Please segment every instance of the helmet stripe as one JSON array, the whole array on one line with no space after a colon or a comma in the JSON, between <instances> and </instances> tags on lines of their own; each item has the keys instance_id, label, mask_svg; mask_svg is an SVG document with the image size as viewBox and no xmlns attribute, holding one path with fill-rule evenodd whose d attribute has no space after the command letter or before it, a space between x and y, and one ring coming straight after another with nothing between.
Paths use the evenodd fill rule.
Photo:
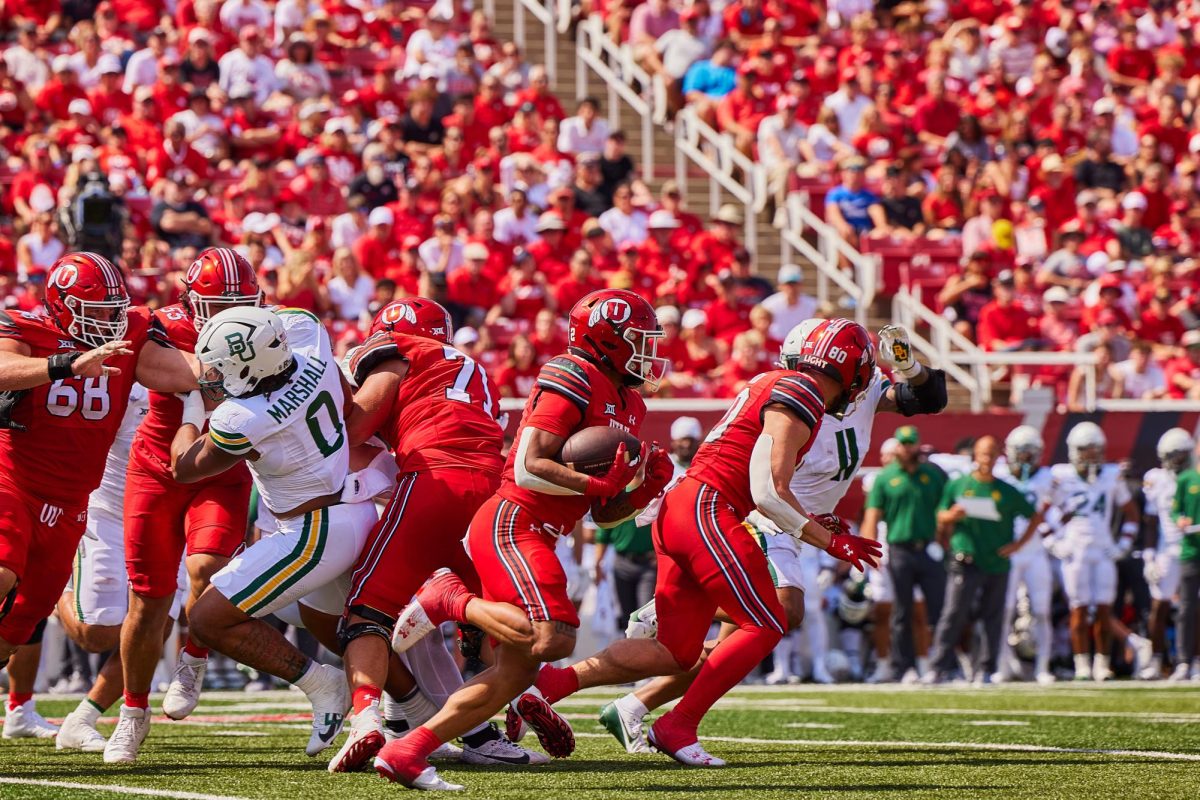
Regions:
<instances>
[{"instance_id":1,"label":"helmet stripe","mask_svg":"<svg viewBox=\"0 0 1200 800\"><path fill-rule=\"evenodd\" d=\"M112 290L122 288L123 282L120 275L112 264L104 257L91 252L84 252L79 255L91 262L100 272L106 288Z\"/></svg>"}]
</instances>

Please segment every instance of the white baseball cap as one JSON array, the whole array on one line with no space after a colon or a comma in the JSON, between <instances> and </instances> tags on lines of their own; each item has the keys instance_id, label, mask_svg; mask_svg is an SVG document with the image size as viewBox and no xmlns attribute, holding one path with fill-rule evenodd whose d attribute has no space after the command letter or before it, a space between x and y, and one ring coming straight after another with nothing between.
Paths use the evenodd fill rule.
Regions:
<instances>
[{"instance_id":1,"label":"white baseball cap","mask_svg":"<svg viewBox=\"0 0 1200 800\"><path fill-rule=\"evenodd\" d=\"M670 436L672 440L685 439L694 439L698 440L703 438L703 430L700 421L694 417L684 416L676 419L672 424L670 430Z\"/></svg>"},{"instance_id":2,"label":"white baseball cap","mask_svg":"<svg viewBox=\"0 0 1200 800\"><path fill-rule=\"evenodd\" d=\"M1140 192L1134 191L1128 193L1123 199L1121 204L1123 209L1130 210L1145 210L1148 205L1147 198Z\"/></svg>"},{"instance_id":3,"label":"white baseball cap","mask_svg":"<svg viewBox=\"0 0 1200 800\"><path fill-rule=\"evenodd\" d=\"M123 71L118 57L110 53L106 53L99 58L97 62L97 70L99 74L119 74Z\"/></svg>"},{"instance_id":4,"label":"white baseball cap","mask_svg":"<svg viewBox=\"0 0 1200 800\"><path fill-rule=\"evenodd\" d=\"M385 206L380 206L371 210L368 216L368 226L385 225L392 225L394 222L394 215L392 211Z\"/></svg>"},{"instance_id":5,"label":"white baseball cap","mask_svg":"<svg viewBox=\"0 0 1200 800\"><path fill-rule=\"evenodd\" d=\"M648 228L653 229L676 229L680 227L680 222L669 210L661 209L652 213L649 217L648 224Z\"/></svg>"},{"instance_id":6,"label":"white baseball cap","mask_svg":"<svg viewBox=\"0 0 1200 800\"><path fill-rule=\"evenodd\" d=\"M799 283L803 281L803 272L800 266L793 264L785 264L780 267L778 274L777 280L779 284L792 283Z\"/></svg>"},{"instance_id":7,"label":"white baseball cap","mask_svg":"<svg viewBox=\"0 0 1200 800\"><path fill-rule=\"evenodd\" d=\"M89 101L81 98L77 98L69 103L68 108L68 114L90 115L92 112L92 107Z\"/></svg>"},{"instance_id":8,"label":"white baseball cap","mask_svg":"<svg viewBox=\"0 0 1200 800\"><path fill-rule=\"evenodd\" d=\"M463 327L455 331L452 338L452 344L456 347L461 347L479 342L479 333L473 327Z\"/></svg>"},{"instance_id":9,"label":"white baseball cap","mask_svg":"<svg viewBox=\"0 0 1200 800\"><path fill-rule=\"evenodd\" d=\"M669 305L656 308L656 318L660 325L674 324L676 325L680 324L681 316L679 311L676 307Z\"/></svg>"},{"instance_id":10,"label":"white baseball cap","mask_svg":"<svg viewBox=\"0 0 1200 800\"><path fill-rule=\"evenodd\" d=\"M707 325L708 319L706 313L700 309L692 308L683 313L681 320L681 327L685 329L691 329Z\"/></svg>"},{"instance_id":11,"label":"white baseball cap","mask_svg":"<svg viewBox=\"0 0 1200 800\"><path fill-rule=\"evenodd\" d=\"M1052 286L1045 291L1043 297L1043 301L1049 303L1055 302L1066 303L1070 301L1070 294L1063 286Z\"/></svg>"}]
</instances>

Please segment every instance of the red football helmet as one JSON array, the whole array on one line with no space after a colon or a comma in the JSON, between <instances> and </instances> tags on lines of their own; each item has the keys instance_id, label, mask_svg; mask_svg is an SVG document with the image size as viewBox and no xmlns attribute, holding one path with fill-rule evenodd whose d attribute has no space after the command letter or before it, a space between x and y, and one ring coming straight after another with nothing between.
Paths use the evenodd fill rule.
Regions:
<instances>
[{"instance_id":1,"label":"red football helmet","mask_svg":"<svg viewBox=\"0 0 1200 800\"><path fill-rule=\"evenodd\" d=\"M184 287L181 302L191 318L195 328L198 332L210 318L226 308L237 306L261 306L262 296L254 269L245 258L232 249L223 247L213 247L203 250L190 266L182 279Z\"/></svg>"},{"instance_id":2,"label":"red football helmet","mask_svg":"<svg viewBox=\"0 0 1200 800\"><path fill-rule=\"evenodd\" d=\"M840 398L829 410L835 414L844 413L870 384L875 372L875 350L871 339L864 327L848 319L831 319L822 321L813 328L801 346L799 358L794 362L797 369L812 368L839 382L844 389Z\"/></svg>"},{"instance_id":3,"label":"red football helmet","mask_svg":"<svg viewBox=\"0 0 1200 800\"><path fill-rule=\"evenodd\" d=\"M413 297L392 302L382 308L374 319L370 332L374 334L384 330L414 335L450 344L453 331L452 322L448 311L437 302L421 297Z\"/></svg>"},{"instance_id":4,"label":"red football helmet","mask_svg":"<svg viewBox=\"0 0 1200 800\"><path fill-rule=\"evenodd\" d=\"M128 328L127 310L131 303L121 271L103 256L89 252L77 252L63 256L52 267L46 282L44 304L49 316L63 332L91 349L110 342L123 340Z\"/></svg>"},{"instance_id":5,"label":"red football helmet","mask_svg":"<svg viewBox=\"0 0 1200 800\"><path fill-rule=\"evenodd\" d=\"M569 314L569 344L590 358L623 375L625 384L634 387L647 384L653 389L657 389L669 366L669 359L656 356L658 342L664 335L653 308L645 299L630 290L604 289L590 293L576 303Z\"/></svg>"}]
</instances>

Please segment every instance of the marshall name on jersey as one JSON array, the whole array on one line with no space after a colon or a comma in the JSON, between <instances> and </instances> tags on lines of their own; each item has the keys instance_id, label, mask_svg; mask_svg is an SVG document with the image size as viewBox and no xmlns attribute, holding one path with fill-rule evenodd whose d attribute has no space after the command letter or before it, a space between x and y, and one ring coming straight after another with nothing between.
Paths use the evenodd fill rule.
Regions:
<instances>
[{"instance_id":1,"label":"marshall name on jersey","mask_svg":"<svg viewBox=\"0 0 1200 800\"><path fill-rule=\"evenodd\" d=\"M825 415L820 425L819 434L813 433L813 442L801 465L794 474L790 485L794 495L801 499L807 511L817 514L833 513L837 505L846 494L863 460L870 451L871 436L878 405L892 384L877 368L870 385L853 406L839 418L832 415Z\"/></svg>"},{"instance_id":2,"label":"marshall name on jersey","mask_svg":"<svg viewBox=\"0 0 1200 800\"><path fill-rule=\"evenodd\" d=\"M1132 497L1130 490L1121 478L1119 467L1109 464L1101 466L1094 481L1087 481L1072 464L1059 464L1052 467L1049 491L1049 502L1065 516L1072 515L1062 526L1063 534L1070 540L1083 544L1103 544L1111 541L1114 514L1117 509L1130 501Z\"/></svg>"},{"instance_id":3,"label":"marshall name on jersey","mask_svg":"<svg viewBox=\"0 0 1200 800\"><path fill-rule=\"evenodd\" d=\"M15 405L11 419L26 430L0 430L0 478L43 500L64 507L84 506L90 493L100 486L106 459L124 417L141 350L151 338L159 345L170 346L163 335L151 327L148 311L134 307L128 311L128 329L125 337L132 354L112 357L106 363L121 372L94 378L63 378L28 390ZM29 348L31 357L39 358L88 349L64 334L46 317L26 313L0 311L0 338L19 341Z\"/></svg>"},{"instance_id":4,"label":"marshall name on jersey","mask_svg":"<svg viewBox=\"0 0 1200 800\"><path fill-rule=\"evenodd\" d=\"M1184 534L1171 516L1178 483L1178 474L1159 467L1148 470L1143 479L1143 486L1145 498L1145 513L1158 516L1159 522L1159 547L1163 549L1180 544Z\"/></svg>"},{"instance_id":5,"label":"marshall name on jersey","mask_svg":"<svg viewBox=\"0 0 1200 800\"><path fill-rule=\"evenodd\" d=\"M430 339L397 332L381 331L370 338L352 354L348 368L357 385L361 385L377 365L391 359L403 359L408 369L398 391L391 416L379 433L393 451L402 473L440 468L466 468L499 474L504 465L500 455L503 443L503 432L496 419L500 411L497 391L485 371L472 359L453 347Z\"/></svg>"},{"instance_id":6,"label":"marshall name on jersey","mask_svg":"<svg viewBox=\"0 0 1200 800\"><path fill-rule=\"evenodd\" d=\"M588 359L571 353L550 359L541 369L525 406L515 442L520 443L528 426L565 438L587 427L604 426L620 428L637 437L646 414L646 405L636 390L616 384ZM514 475L515 457L520 447L514 445L506 462L498 494L523 508L552 529L570 531L589 509L591 499L583 496L550 495L518 487Z\"/></svg>"},{"instance_id":7,"label":"marshall name on jersey","mask_svg":"<svg viewBox=\"0 0 1200 800\"><path fill-rule=\"evenodd\" d=\"M795 464L799 465L817 438L825 413L825 404L816 381L808 375L789 370L776 370L755 376L738 395L720 422L712 429L699 449L687 473L690 477L718 490L725 501L731 504L740 517L744 518L755 506L750 489L749 468L752 452L763 429L763 415L768 406L779 405L792 413L811 430L810 437L797 455Z\"/></svg>"},{"instance_id":8,"label":"marshall name on jersey","mask_svg":"<svg viewBox=\"0 0 1200 800\"><path fill-rule=\"evenodd\" d=\"M297 368L283 387L269 394L226 399L213 411L209 424L209 436L221 450L239 455L255 451L258 457L248 465L261 498L272 513L284 513L313 499L341 491L348 472L349 450L341 414L344 402L340 371L333 355L328 335L317 317L298 309L278 310Z\"/></svg>"}]
</instances>

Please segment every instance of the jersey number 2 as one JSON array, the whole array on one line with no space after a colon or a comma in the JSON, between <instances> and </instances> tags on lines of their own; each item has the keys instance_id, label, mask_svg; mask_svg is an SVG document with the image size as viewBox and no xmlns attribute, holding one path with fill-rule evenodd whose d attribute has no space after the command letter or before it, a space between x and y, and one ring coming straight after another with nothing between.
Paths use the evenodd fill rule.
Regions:
<instances>
[{"instance_id":1,"label":"jersey number 2","mask_svg":"<svg viewBox=\"0 0 1200 800\"><path fill-rule=\"evenodd\" d=\"M78 409L83 419L93 421L102 419L108 415L111 407L111 402L108 390L108 376L84 379L81 384L72 379L60 379L49 386L47 393L47 409L51 414L61 417L69 417Z\"/></svg>"}]
</instances>

